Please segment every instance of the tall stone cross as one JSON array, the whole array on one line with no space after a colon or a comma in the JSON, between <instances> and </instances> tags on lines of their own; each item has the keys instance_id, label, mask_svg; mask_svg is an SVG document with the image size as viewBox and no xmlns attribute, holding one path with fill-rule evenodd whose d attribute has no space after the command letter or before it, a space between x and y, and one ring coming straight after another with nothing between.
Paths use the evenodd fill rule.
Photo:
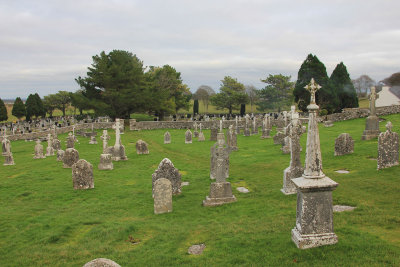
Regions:
<instances>
[{"instance_id":1,"label":"tall stone cross","mask_svg":"<svg viewBox=\"0 0 400 267\"><path fill-rule=\"evenodd\" d=\"M376 107L375 103L376 99L380 98L378 97L380 96L376 94L375 86L371 87L371 92L369 97L370 103L370 116L375 116L376 114Z\"/></svg>"},{"instance_id":2,"label":"tall stone cross","mask_svg":"<svg viewBox=\"0 0 400 267\"><path fill-rule=\"evenodd\" d=\"M120 134L120 120L118 119L116 119L115 128L116 139L115 146L119 146L121 145Z\"/></svg>"},{"instance_id":3,"label":"tall stone cross","mask_svg":"<svg viewBox=\"0 0 400 267\"><path fill-rule=\"evenodd\" d=\"M73 137L75 133L75 126L74 124L72 128L73 130Z\"/></svg>"},{"instance_id":4,"label":"tall stone cross","mask_svg":"<svg viewBox=\"0 0 400 267\"><path fill-rule=\"evenodd\" d=\"M223 126L223 120L220 120L220 132L222 132Z\"/></svg>"},{"instance_id":5,"label":"tall stone cross","mask_svg":"<svg viewBox=\"0 0 400 267\"><path fill-rule=\"evenodd\" d=\"M202 132L202 123L200 123L199 126L200 132Z\"/></svg>"},{"instance_id":6,"label":"tall stone cross","mask_svg":"<svg viewBox=\"0 0 400 267\"><path fill-rule=\"evenodd\" d=\"M304 87L307 90L311 93L311 97L310 104L316 104L315 94L317 90L318 90L322 87L321 86L317 84L313 78L312 78L309 84Z\"/></svg>"}]
</instances>

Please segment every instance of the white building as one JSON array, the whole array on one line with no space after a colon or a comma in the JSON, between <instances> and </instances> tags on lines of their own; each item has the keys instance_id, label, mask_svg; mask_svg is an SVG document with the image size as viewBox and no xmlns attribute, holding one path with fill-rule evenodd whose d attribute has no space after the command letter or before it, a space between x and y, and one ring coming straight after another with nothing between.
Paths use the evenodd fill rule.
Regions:
<instances>
[{"instance_id":1,"label":"white building","mask_svg":"<svg viewBox=\"0 0 400 267\"><path fill-rule=\"evenodd\" d=\"M387 86L383 86L381 91L378 93L379 97L376 101L376 107L388 106L395 105L400 105L400 86L395 86L391 87Z\"/></svg>"}]
</instances>

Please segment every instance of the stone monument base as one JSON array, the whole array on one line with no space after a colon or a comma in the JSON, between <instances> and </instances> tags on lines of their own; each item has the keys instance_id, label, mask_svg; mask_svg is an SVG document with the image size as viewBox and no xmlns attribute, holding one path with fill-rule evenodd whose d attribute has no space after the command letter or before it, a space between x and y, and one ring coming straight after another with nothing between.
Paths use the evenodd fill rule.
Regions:
<instances>
[{"instance_id":1,"label":"stone monument base","mask_svg":"<svg viewBox=\"0 0 400 267\"><path fill-rule=\"evenodd\" d=\"M369 140L378 137L380 133L379 128L379 119L377 116L373 116L373 115L366 118L366 126L362 136L362 140Z\"/></svg>"},{"instance_id":2,"label":"stone monument base","mask_svg":"<svg viewBox=\"0 0 400 267\"><path fill-rule=\"evenodd\" d=\"M380 133L380 131L378 130L364 130L362 137L362 140L370 140L378 137Z\"/></svg>"},{"instance_id":3,"label":"stone monument base","mask_svg":"<svg viewBox=\"0 0 400 267\"><path fill-rule=\"evenodd\" d=\"M249 129L245 129L244 132L244 136L250 136L250 130Z\"/></svg>"},{"instance_id":4,"label":"stone monument base","mask_svg":"<svg viewBox=\"0 0 400 267\"><path fill-rule=\"evenodd\" d=\"M215 183L211 183L210 189L210 193L203 202L203 206L216 206L237 201L236 197L232 194L231 184L228 182L224 182L220 183L216 182Z\"/></svg>"},{"instance_id":5,"label":"stone monument base","mask_svg":"<svg viewBox=\"0 0 400 267\"><path fill-rule=\"evenodd\" d=\"M297 177L301 176L303 172L303 168L299 168L294 170L291 170L290 167L288 167L284 170L283 181L283 188L280 190L283 194L288 195L295 194L297 193L297 189L293 182L291 181L292 177Z\"/></svg>"},{"instance_id":6,"label":"stone monument base","mask_svg":"<svg viewBox=\"0 0 400 267\"><path fill-rule=\"evenodd\" d=\"M332 233L316 234L310 234L304 235L300 234L300 233L297 228L293 228L291 233L293 242L294 242L299 249L306 249L321 246L334 244L338 242L338 238L337 238L336 234Z\"/></svg>"}]
</instances>

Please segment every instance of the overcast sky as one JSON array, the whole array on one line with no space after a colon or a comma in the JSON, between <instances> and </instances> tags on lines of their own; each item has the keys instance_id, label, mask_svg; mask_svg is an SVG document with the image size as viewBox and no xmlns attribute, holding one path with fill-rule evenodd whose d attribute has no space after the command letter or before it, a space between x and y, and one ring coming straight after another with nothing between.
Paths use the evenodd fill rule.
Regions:
<instances>
[{"instance_id":1,"label":"overcast sky","mask_svg":"<svg viewBox=\"0 0 400 267\"><path fill-rule=\"evenodd\" d=\"M20 1L0 0L0 98L26 97L31 93L38 92L41 97L60 90L75 91L79 88L74 79L79 76L85 76L93 56L103 51L107 53L114 49L128 50L139 57L145 66L169 64L182 74L183 81L195 92L200 85L204 84L218 90L221 80L228 75L247 85L251 84L259 88L264 87L260 80L271 74L291 75L294 81L301 64L309 53L315 54L325 64L329 76L338 63L344 62L353 80L364 73L378 81L400 70L400 0L384 0L376 1L364 0L268 1L203 0L189 1L149 0L135 1L131 0L99 1L34 0Z\"/></svg>"}]
</instances>

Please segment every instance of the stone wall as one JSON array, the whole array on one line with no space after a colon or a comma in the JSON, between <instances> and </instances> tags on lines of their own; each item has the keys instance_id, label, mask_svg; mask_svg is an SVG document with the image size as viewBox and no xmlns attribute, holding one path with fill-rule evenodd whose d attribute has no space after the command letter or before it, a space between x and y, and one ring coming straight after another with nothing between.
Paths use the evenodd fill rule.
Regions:
<instances>
[{"instance_id":1,"label":"stone wall","mask_svg":"<svg viewBox=\"0 0 400 267\"><path fill-rule=\"evenodd\" d=\"M338 121L348 120L367 117L369 114L369 109L367 108L345 108L341 113L337 113L331 114L327 116L327 119L333 121L333 122ZM400 113L400 105L395 105L391 106L379 107L376 108L376 112L377 116L381 116ZM324 120L325 117L322 117L321 120Z\"/></svg>"},{"instance_id":2,"label":"stone wall","mask_svg":"<svg viewBox=\"0 0 400 267\"><path fill-rule=\"evenodd\" d=\"M47 137L47 134L51 133L50 129L45 131L41 131L22 134L8 135L7 137L10 141L21 140L31 139L35 139L43 137ZM75 131L80 130L86 130L84 129L91 130L92 128L92 124L94 129L104 129L111 128L114 124L114 122L97 122L93 123L89 123L77 124L75 126ZM57 134L61 134L74 131L73 130L73 126L65 126L67 127L56 128L57 132ZM3 137L0 137L0 141L2 141Z\"/></svg>"}]
</instances>

